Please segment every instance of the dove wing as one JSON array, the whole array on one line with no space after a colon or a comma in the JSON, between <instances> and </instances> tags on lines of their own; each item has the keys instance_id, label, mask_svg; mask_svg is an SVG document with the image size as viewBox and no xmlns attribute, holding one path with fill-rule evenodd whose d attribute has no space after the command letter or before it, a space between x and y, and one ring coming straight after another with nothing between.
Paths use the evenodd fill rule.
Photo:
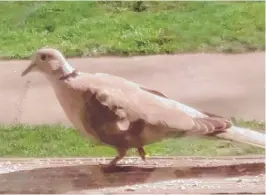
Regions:
<instances>
[{"instance_id":1,"label":"dove wing","mask_svg":"<svg viewBox=\"0 0 266 195\"><path fill-rule=\"evenodd\" d=\"M100 79L101 83L98 88L94 87L94 91L88 91L85 96L85 104L88 115L88 120L94 129L99 129L96 131L109 131L110 134L126 131L139 132L146 126L159 128L168 131L179 131L189 134L210 135L222 132L231 125L230 121L224 118L213 116L215 117L191 117L180 109L178 102L167 98L163 93L140 85L133 85L125 80L123 83L117 82L115 77L109 75L103 79L97 77L94 79Z\"/></svg>"}]
</instances>

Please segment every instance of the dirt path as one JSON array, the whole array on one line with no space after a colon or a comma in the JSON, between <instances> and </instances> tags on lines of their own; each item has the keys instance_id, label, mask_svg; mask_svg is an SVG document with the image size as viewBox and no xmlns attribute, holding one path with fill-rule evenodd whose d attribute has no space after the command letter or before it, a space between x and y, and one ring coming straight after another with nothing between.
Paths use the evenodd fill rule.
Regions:
<instances>
[{"instance_id":1,"label":"dirt path","mask_svg":"<svg viewBox=\"0 0 266 195\"><path fill-rule=\"evenodd\" d=\"M152 88L158 89L167 94L172 98L184 103L206 111L229 117L233 116L238 118L264 120L264 110L265 106L264 89L264 74L265 53L257 53L230 55L220 54L196 54L174 55L164 55L140 57L119 58L111 57L79 59L73 59L69 60L72 65L82 71L91 72L102 72L109 73L121 76ZM27 65L29 61L0 61L0 123L13 123L17 122L33 124L50 123L59 123L70 124L59 105L49 84L40 74L32 74L24 78L20 78L20 73Z\"/></svg>"},{"instance_id":2,"label":"dirt path","mask_svg":"<svg viewBox=\"0 0 266 195\"><path fill-rule=\"evenodd\" d=\"M129 193L180 193L184 194L191 193L212 193L265 193L264 182L265 184L265 160L263 156L244 157L221 157L215 158L191 157L167 158L163 157L151 158L145 163L137 158L128 158L122 161L120 166L112 170L104 170L98 163L109 163L104 159L88 158L30 159L0 159L0 189L0 193L11 193L15 194L24 193L90 193Z\"/></svg>"}]
</instances>

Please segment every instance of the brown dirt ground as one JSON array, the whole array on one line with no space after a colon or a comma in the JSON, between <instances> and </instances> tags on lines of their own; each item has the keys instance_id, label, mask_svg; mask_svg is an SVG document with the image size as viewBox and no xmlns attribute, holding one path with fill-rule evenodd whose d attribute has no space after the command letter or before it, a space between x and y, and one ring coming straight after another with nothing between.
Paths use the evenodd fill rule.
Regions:
<instances>
[{"instance_id":1,"label":"brown dirt ground","mask_svg":"<svg viewBox=\"0 0 266 195\"><path fill-rule=\"evenodd\" d=\"M70 63L79 70L92 73L101 72L117 75L136 82L161 91L166 94L171 98L201 110L227 117L231 117L242 118L248 120L264 120L265 118L265 52L258 53L238 54L231 55L223 54L192 54L170 55L143 56L129 57L125 58L117 57L86 58L82 59L69 59ZM0 61L0 123L4 124L17 123L36 124L51 123L61 123L65 125L70 125L58 102L50 85L42 75L34 73L28 75L24 78L20 77L21 72L30 62L26 60L21 61ZM38 116L35 115L38 110Z\"/></svg>"},{"instance_id":2,"label":"brown dirt ground","mask_svg":"<svg viewBox=\"0 0 266 195\"><path fill-rule=\"evenodd\" d=\"M215 158L201 157L175 157L171 158L159 157L153 157L148 159L146 163L137 158L127 158L121 162L119 166L112 170L103 169L102 164L108 163L109 159L103 158L60 158L40 159L36 158L28 159L19 159L15 158L5 159L0 159L0 193L4 194L35 193L49 194L56 193L100 193L104 194L109 193L122 194L133 193L137 194L142 193L176 193L187 194L192 193L196 194L203 193L205 194L230 193L265 193L265 161L264 156L248 156L244 157L219 157Z\"/></svg>"}]
</instances>

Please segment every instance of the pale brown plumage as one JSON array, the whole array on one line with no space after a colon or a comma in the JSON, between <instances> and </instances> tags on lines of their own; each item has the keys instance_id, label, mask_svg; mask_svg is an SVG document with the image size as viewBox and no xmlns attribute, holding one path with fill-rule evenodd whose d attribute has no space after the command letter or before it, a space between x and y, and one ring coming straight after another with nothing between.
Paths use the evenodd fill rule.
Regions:
<instances>
[{"instance_id":1,"label":"pale brown plumage","mask_svg":"<svg viewBox=\"0 0 266 195\"><path fill-rule=\"evenodd\" d=\"M126 155L127 150L131 148L137 148L142 159L145 159L145 154L143 146L159 141L166 137L175 136L175 137L188 135L209 136L218 136L220 134L226 138L228 131L232 125L228 119L207 113L204 113L194 110L187 112L181 107L179 103L170 99L164 94L158 91L151 89L145 87L116 76L99 73L95 74L81 73L73 73L73 69L62 56L59 51L51 49L41 49L35 55L34 60L30 66L43 73L51 83L62 107L70 120L81 133L92 138L117 149L119 155L110 163L113 165ZM27 74L26 70L23 75ZM228 136L232 139L237 140Z\"/></svg>"}]
</instances>

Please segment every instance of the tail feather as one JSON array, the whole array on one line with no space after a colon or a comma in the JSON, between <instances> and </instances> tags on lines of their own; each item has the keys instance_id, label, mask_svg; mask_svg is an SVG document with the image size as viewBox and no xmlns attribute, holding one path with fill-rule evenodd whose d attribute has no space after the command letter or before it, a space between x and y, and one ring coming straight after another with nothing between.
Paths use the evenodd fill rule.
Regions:
<instances>
[{"instance_id":1,"label":"tail feather","mask_svg":"<svg viewBox=\"0 0 266 195\"><path fill-rule=\"evenodd\" d=\"M214 136L224 139L234 141L241 143L244 143L259 147L264 148L265 148L265 141L266 139L265 134L254 131L246 128L242 128L234 126L231 127L224 132L220 133Z\"/></svg>"},{"instance_id":2,"label":"tail feather","mask_svg":"<svg viewBox=\"0 0 266 195\"><path fill-rule=\"evenodd\" d=\"M262 148L265 148L265 142L266 138L265 134L252 130L246 128L242 128L238 127L232 125L221 132L219 132L216 134L212 134L212 136L213 136L224 139L248 144ZM214 118L221 118L222 121L225 118L220 116L206 112L199 111L189 106L185 105L181 103L178 103L179 108L190 116L194 118L203 118L207 117Z\"/></svg>"}]
</instances>

